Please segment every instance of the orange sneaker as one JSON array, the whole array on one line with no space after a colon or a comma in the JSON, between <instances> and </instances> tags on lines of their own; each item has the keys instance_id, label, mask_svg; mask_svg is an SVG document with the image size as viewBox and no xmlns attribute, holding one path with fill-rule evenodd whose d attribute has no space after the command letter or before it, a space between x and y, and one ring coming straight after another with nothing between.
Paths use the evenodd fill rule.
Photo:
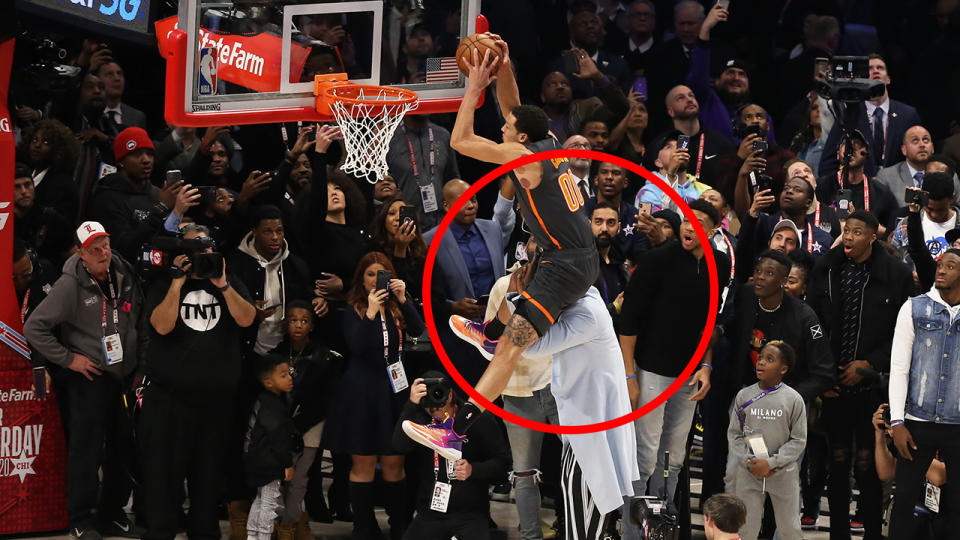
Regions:
<instances>
[{"instance_id":1,"label":"orange sneaker","mask_svg":"<svg viewBox=\"0 0 960 540\"><path fill-rule=\"evenodd\" d=\"M465 341L475 346L487 360L492 360L497 345L497 341L489 340L484 334L485 323L476 322L461 316L456 315L452 315L449 320L450 327L455 334Z\"/></svg>"},{"instance_id":2,"label":"orange sneaker","mask_svg":"<svg viewBox=\"0 0 960 540\"><path fill-rule=\"evenodd\" d=\"M450 418L442 424L421 425L408 420L402 422L402 428L406 435L416 442L433 450L446 459L452 461L460 460L462 453L462 444L466 441L466 437L462 437L456 434L452 428L453 418Z\"/></svg>"}]
</instances>

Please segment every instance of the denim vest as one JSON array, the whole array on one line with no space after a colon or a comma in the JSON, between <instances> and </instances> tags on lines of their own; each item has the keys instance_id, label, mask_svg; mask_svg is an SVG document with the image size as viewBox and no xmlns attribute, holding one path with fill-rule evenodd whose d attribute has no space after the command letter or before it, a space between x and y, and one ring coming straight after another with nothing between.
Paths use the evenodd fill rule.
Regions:
<instances>
[{"instance_id":1,"label":"denim vest","mask_svg":"<svg viewBox=\"0 0 960 540\"><path fill-rule=\"evenodd\" d=\"M905 411L916 418L947 424L960 424L960 338L960 316L951 325L949 312L946 307L924 294L911 299L912 319L915 333L909 377L909 383Z\"/></svg>"}]
</instances>

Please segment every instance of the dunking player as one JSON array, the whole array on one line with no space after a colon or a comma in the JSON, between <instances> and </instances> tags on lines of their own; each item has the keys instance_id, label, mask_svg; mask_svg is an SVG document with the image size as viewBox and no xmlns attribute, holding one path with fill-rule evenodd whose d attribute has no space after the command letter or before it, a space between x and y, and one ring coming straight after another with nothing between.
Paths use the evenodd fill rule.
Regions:
<instances>
[{"instance_id":1,"label":"dunking player","mask_svg":"<svg viewBox=\"0 0 960 540\"><path fill-rule=\"evenodd\" d=\"M516 169L511 173L524 219L542 250L538 272L515 304L515 313L507 319L494 319L485 325L456 317L451 318L451 325L456 333L477 346L492 360L476 386L477 392L490 401L496 400L506 386L523 351L544 335L564 309L581 299L599 274L599 261L588 219L583 209L584 200L571 174L566 157L535 162ZM469 72L467 89L451 135L451 146L462 154L488 163L503 164L529 154L562 148L549 133L547 116L540 108L520 104L519 93L505 42L494 36L502 50L502 59L498 68L488 50L482 59L475 50ZM459 459L463 436L483 410L472 400L460 408L455 419L443 427L418 425L406 422L403 427L408 436L449 459ZM497 80L496 93L505 122L502 130L503 144L476 135L473 130L475 108L484 90L493 80Z\"/></svg>"}]
</instances>

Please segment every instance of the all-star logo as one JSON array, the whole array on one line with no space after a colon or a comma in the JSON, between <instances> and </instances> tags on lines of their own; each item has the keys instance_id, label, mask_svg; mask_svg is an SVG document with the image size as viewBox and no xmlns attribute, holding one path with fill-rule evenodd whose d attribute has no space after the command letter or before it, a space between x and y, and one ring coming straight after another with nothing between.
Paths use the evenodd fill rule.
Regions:
<instances>
[{"instance_id":1,"label":"all-star logo","mask_svg":"<svg viewBox=\"0 0 960 540\"><path fill-rule=\"evenodd\" d=\"M13 458L9 460L11 464L11 469L6 476L18 476L22 484L25 478L29 474L36 474L32 467L32 464L36 458L36 456L27 457L22 453L19 458Z\"/></svg>"},{"instance_id":2,"label":"all-star logo","mask_svg":"<svg viewBox=\"0 0 960 540\"><path fill-rule=\"evenodd\" d=\"M0 427L0 478L17 476L23 484L27 475L36 474L32 464L39 455L43 428L42 424L19 426L8 426Z\"/></svg>"},{"instance_id":3,"label":"all-star logo","mask_svg":"<svg viewBox=\"0 0 960 540\"><path fill-rule=\"evenodd\" d=\"M623 228L624 237L625 236L629 236L633 234L635 230L635 226L634 224L630 224Z\"/></svg>"}]
</instances>

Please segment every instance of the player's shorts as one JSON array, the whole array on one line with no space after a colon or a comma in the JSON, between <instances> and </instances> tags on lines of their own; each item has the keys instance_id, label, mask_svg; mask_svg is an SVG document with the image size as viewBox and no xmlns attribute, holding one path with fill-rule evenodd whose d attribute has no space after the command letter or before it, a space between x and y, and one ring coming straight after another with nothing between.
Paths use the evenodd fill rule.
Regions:
<instances>
[{"instance_id":1,"label":"player's shorts","mask_svg":"<svg viewBox=\"0 0 960 540\"><path fill-rule=\"evenodd\" d=\"M515 302L516 312L529 322L537 332L539 336L543 335L556 320L562 310L578 301L596 281L599 275L599 258L595 248L583 249L548 250L543 252L536 272L525 290Z\"/></svg>"}]
</instances>

